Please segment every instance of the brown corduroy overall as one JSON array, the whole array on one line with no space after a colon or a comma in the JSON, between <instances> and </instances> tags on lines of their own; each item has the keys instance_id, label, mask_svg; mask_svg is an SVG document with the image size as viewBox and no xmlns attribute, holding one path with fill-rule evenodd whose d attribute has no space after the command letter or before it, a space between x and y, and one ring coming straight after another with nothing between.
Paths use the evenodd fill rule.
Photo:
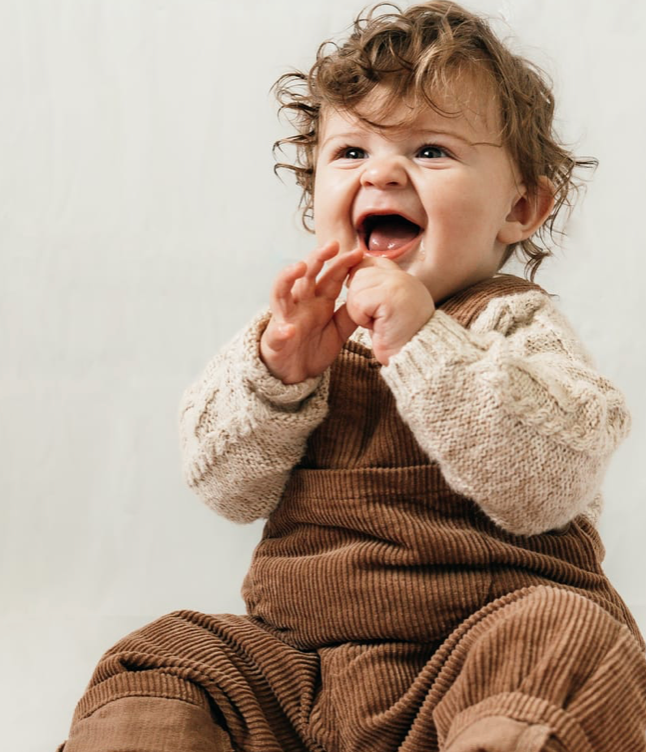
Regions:
<instances>
[{"instance_id":1,"label":"brown corduroy overall","mask_svg":"<svg viewBox=\"0 0 646 752\"><path fill-rule=\"evenodd\" d=\"M562 530L531 537L513 536L494 525L474 502L453 492L401 419L371 351L349 341L332 368L329 417L310 437L305 457L292 474L280 504L268 521L243 587L249 616L207 615L186 611L174 612L123 639L103 657L76 712L65 752L146 752L228 750L247 752L413 752L497 750L607 752L646 751L646 664L641 637L629 612L600 569L603 550L593 525L583 516ZM449 300L441 307L467 328L492 297L526 290L529 283L508 276L482 282Z\"/></svg>"}]
</instances>

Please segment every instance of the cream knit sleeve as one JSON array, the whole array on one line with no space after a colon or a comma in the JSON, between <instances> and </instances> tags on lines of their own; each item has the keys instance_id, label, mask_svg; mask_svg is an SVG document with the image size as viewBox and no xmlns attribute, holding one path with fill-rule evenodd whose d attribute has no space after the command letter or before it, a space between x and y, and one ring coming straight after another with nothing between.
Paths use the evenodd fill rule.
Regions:
<instances>
[{"instance_id":1,"label":"cream knit sleeve","mask_svg":"<svg viewBox=\"0 0 646 752\"><path fill-rule=\"evenodd\" d=\"M260 359L258 352L259 340L269 318L267 313L259 316L209 363L200 379L183 394L180 407L180 432L184 474L188 483L208 506L229 519L238 522L249 522L269 515L279 501L290 472L305 451L307 437L326 415L329 374L287 386L271 375Z\"/></svg>"},{"instance_id":2,"label":"cream knit sleeve","mask_svg":"<svg viewBox=\"0 0 646 752\"><path fill-rule=\"evenodd\" d=\"M396 398L398 410L430 457L438 462L448 483L458 492L474 500L493 521L514 534L530 535L561 527L582 512L594 519L599 510L601 480L614 449L629 431L630 419L622 394L596 371L567 321L545 293L534 291L492 299L468 331L440 309L381 372Z\"/></svg>"}]
</instances>

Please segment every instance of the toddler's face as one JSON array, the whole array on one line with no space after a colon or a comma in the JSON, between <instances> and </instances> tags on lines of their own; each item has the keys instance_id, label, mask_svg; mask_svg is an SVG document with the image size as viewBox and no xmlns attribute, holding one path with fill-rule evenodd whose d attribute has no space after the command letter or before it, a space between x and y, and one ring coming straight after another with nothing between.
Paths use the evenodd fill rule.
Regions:
<instances>
[{"instance_id":1,"label":"toddler's face","mask_svg":"<svg viewBox=\"0 0 646 752\"><path fill-rule=\"evenodd\" d=\"M348 113L331 110L324 112L316 164L314 192L314 219L317 239L322 243L337 239L344 251L360 246L370 255L391 258L403 269L421 279L437 303L456 292L497 272L507 244L518 241L515 205L525 190L506 150L500 146L498 114L490 96L482 94L470 108L456 116L442 116L426 105L416 110L414 122L402 129L374 130ZM365 98L360 113L379 123L379 102L384 93L378 90ZM452 112L465 99L458 91L438 102ZM390 123L410 114L410 109L402 102Z\"/></svg>"}]
</instances>

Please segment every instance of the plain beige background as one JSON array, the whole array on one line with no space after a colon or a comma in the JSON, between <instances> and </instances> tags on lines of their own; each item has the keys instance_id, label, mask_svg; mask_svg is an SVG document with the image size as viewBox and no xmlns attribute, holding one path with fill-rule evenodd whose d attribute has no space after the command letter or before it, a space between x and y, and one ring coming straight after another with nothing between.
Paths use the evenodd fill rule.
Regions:
<instances>
[{"instance_id":1,"label":"plain beige background","mask_svg":"<svg viewBox=\"0 0 646 752\"><path fill-rule=\"evenodd\" d=\"M184 607L209 612L243 611L239 588L262 524L241 527L217 518L183 485L176 421L180 395L222 343L266 301L268 286L278 268L310 251L314 240L299 229L297 188L272 176L271 143L286 131L277 121L269 87L290 66L308 66L320 41L343 30L363 3L355 0L266 0L0 0L0 213L1 491L0 554L2 565L0 668L3 746L15 752L53 750L65 737L74 707L101 653L123 634L168 611ZM646 631L646 485L644 477L646 352L643 331L646 104L641 93L646 64L646 5L627 0L473 0L468 6L492 14L501 33L553 75L560 104L558 125L580 154L594 154L602 162L562 249L537 280L556 294L605 374L623 387L634 415L634 432L617 454L607 477L603 533L607 546L606 569Z\"/></svg>"}]
</instances>

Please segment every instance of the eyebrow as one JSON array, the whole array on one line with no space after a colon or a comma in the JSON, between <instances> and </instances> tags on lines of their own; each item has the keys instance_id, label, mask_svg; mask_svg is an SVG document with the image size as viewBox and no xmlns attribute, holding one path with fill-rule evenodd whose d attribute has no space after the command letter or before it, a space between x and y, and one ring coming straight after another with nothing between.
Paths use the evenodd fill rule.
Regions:
<instances>
[{"instance_id":1,"label":"eyebrow","mask_svg":"<svg viewBox=\"0 0 646 752\"><path fill-rule=\"evenodd\" d=\"M502 147L503 144L485 141L471 141L457 132L440 129L411 129L411 133L422 135L426 134L430 136L437 135L447 135L463 142L470 146L490 146L498 148Z\"/></svg>"},{"instance_id":2,"label":"eyebrow","mask_svg":"<svg viewBox=\"0 0 646 752\"><path fill-rule=\"evenodd\" d=\"M501 148L503 144L484 141L475 142L468 139L464 136L453 131L438 129L432 129L424 128L422 129L406 129L407 133L423 136L448 136L456 139L470 146L489 146ZM335 134L327 138L321 143L320 148L324 148L329 141L336 139L353 139L365 135L366 130L354 130L346 132Z\"/></svg>"}]
</instances>

